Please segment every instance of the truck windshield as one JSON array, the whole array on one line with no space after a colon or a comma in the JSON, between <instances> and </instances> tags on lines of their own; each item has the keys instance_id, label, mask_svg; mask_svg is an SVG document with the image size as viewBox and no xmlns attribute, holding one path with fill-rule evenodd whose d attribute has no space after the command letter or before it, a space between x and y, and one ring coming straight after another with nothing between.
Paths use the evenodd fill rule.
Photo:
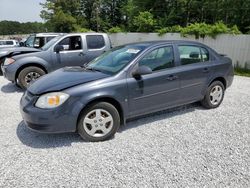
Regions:
<instances>
[{"instance_id":1,"label":"truck windshield","mask_svg":"<svg viewBox=\"0 0 250 188\"><path fill-rule=\"evenodd\" d=\"M45 51L48 50L51 46L55 44L55 42L56 42L62 38L64 36L58 36L52 39L41 48L44 52Z\"/></svg>"},{"instance_id":2,"label":"truck windshield","mask_svg":"<svg viewBox=\"0 0 250 188\"><path fill-rule=\"evenodd\" d=\"M113 75L117 73L121 70L127 65L141 53L145 48L145 46L127 45L125 46L117 47L109 51L98 57L85 66L86 69L89 69L94 71L98 71Z\"/></svg>"},{"instance_id":3,"label":"truck windshield","mask_svg":"<svg viewBox=\"0 0 250 188\"><path fill-rule=\"evenodd\" d=\"M32 36L29 36L25 42L25 46L28 47L33 47L34 45L35 35L30 35Z\"/></svg>"}]
</instances>

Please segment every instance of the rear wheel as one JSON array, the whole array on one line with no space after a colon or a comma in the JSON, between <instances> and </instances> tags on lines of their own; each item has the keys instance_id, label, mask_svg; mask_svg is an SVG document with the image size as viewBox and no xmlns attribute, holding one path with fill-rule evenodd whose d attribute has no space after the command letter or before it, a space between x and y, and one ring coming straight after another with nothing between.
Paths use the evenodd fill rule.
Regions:
<instances>
[{"instance_id":1,"label":"rear wheel","mask_svg":"<svg viewBox=\"0 0 250 188\"><path fill-rule=\"evenodd\" d=\"M225 88L222 82L218 81L214 81L208 88L206 94L204 98L201 102L201 103L204 107L209 109L213 108L217 108L222 102L223 101Z\"/></svg>"},{"instance_id":2,"label":"rear wheel","mask_svg":"<svg viewBox=\"0 0 250 188\"><path fill-rule=\"evenodd\" d=\"M32 81L36 80L37 79L45 74L44 70L41 69L41 68L33 66L29 67L24 68L19 74L18 77L18 84L21 88L26 89Z\"/></svg>"},{"instance_id":3,"label":"rear wheel","mask_svg":"<svg viewBox=\"0 0 250 188\"><path fill-rule=\"evenodd\" d=\"M120 124L120 117L118 112L116 108L112 105L108 103L104 102L100 102L92 105L91 106L86 108L80 117L78 124L78 132L83 139L87 141L97 142L106 140L110 138L116 133L119 128Z\"/></svg>"}]
</instances>

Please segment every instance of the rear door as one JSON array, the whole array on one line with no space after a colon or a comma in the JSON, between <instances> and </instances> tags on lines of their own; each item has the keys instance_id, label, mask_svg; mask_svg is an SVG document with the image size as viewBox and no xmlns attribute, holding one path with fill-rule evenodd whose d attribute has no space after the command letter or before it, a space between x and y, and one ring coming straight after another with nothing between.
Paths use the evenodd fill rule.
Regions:
<instances>
[{"instance_id":1,"label":"rear door","mask_svg":"<svg viewBox=\"0 0 250 188\"><path fill-rule=\"evenodd\" d=\"M212 62L210 57L209 52L206 48L199 46L193 45L189 45L183 44L185 45L179 45L177 46L179 55L180 69L180 83L181 99L183 103L185 102L189 102L199 100L203 98L202 90L203 90L206 85L211 74L211 72Z\"/></svg>"},{"instance_id":2,"label":"rear door","mask_svg":"<svg viewBox=\"0 0 250 188\"><path fill-rule=\"evenodd\" d=\"M63 51L58 52L60 53L53 52L53 59L55 63L56 67L75 66L79 66L83 65L85 60L85 56L83 48L83 41L81 36L79 35L75 35L77 36L70 36L63 39L57 44L63 46Z\"/></svg>"},{"instance_id":3,"label":"rear door","mask_svg":"<svg viewBox=\"0 0 250 188\"><path fill-rule=\"evenodd\" d=\"M180 82L178 78L178 73L175 67L175 63L174 52L172 45L165 46L159 47L149 52L140 60L138 62L134 68L135 69L141 66L148 66L153 70L152 74L142 76L140 79L135 79L132 75L133 70L128 75L127 81L128 85L129 95L129 113L130 117L140 115L151 112L160 110L164 108L172 106L178 103L179 98L178 91L179 93Z\"/></svg>"}]
</instances>

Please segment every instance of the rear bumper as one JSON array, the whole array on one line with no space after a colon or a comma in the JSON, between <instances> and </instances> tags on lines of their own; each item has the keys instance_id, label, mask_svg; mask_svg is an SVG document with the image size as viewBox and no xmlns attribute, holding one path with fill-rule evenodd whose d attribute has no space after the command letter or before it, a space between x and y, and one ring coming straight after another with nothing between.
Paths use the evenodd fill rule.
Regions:
<instances>
[{"instance_id":1,"label":"rear bumper","mask_svg":"<svg viewBox=\"0 0 250 188\"><path fill-rule=\"evenodd\" d=\"M228 75L227 82L227 88L231 86L233 82L234 76L235 75L230 75L229 77Z\"/></svg>"}]
</instances>

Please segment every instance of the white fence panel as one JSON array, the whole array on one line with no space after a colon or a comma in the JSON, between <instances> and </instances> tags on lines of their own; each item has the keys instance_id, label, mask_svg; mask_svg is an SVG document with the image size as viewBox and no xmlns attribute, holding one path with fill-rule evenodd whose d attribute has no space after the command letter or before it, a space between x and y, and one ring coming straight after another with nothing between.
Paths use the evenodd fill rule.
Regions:
<instances>
[{"instance_id":1,"label":"white fence panel","mask_svg":"<svg viewBox=\"0 0 250 188\"><path fill-rule=\"evenodd\" d=\"M118 33L114 34L109 35L113 45L114 46L116 46L128 43L138 42L142 41L163 40L188 40L197 41L205 44L216 50L218 53L225 54L232 59L234 64L236 65L238 63L241 67L245 67L249 69L250 69L250 35L229 35L227 34L219 35L214 39L210 37L208 37L197 39L191 36L187 37L182 37L180 34L176 33L168 33L162 36L159 36L158 33Z\"/></svg>"}]
</instances>

